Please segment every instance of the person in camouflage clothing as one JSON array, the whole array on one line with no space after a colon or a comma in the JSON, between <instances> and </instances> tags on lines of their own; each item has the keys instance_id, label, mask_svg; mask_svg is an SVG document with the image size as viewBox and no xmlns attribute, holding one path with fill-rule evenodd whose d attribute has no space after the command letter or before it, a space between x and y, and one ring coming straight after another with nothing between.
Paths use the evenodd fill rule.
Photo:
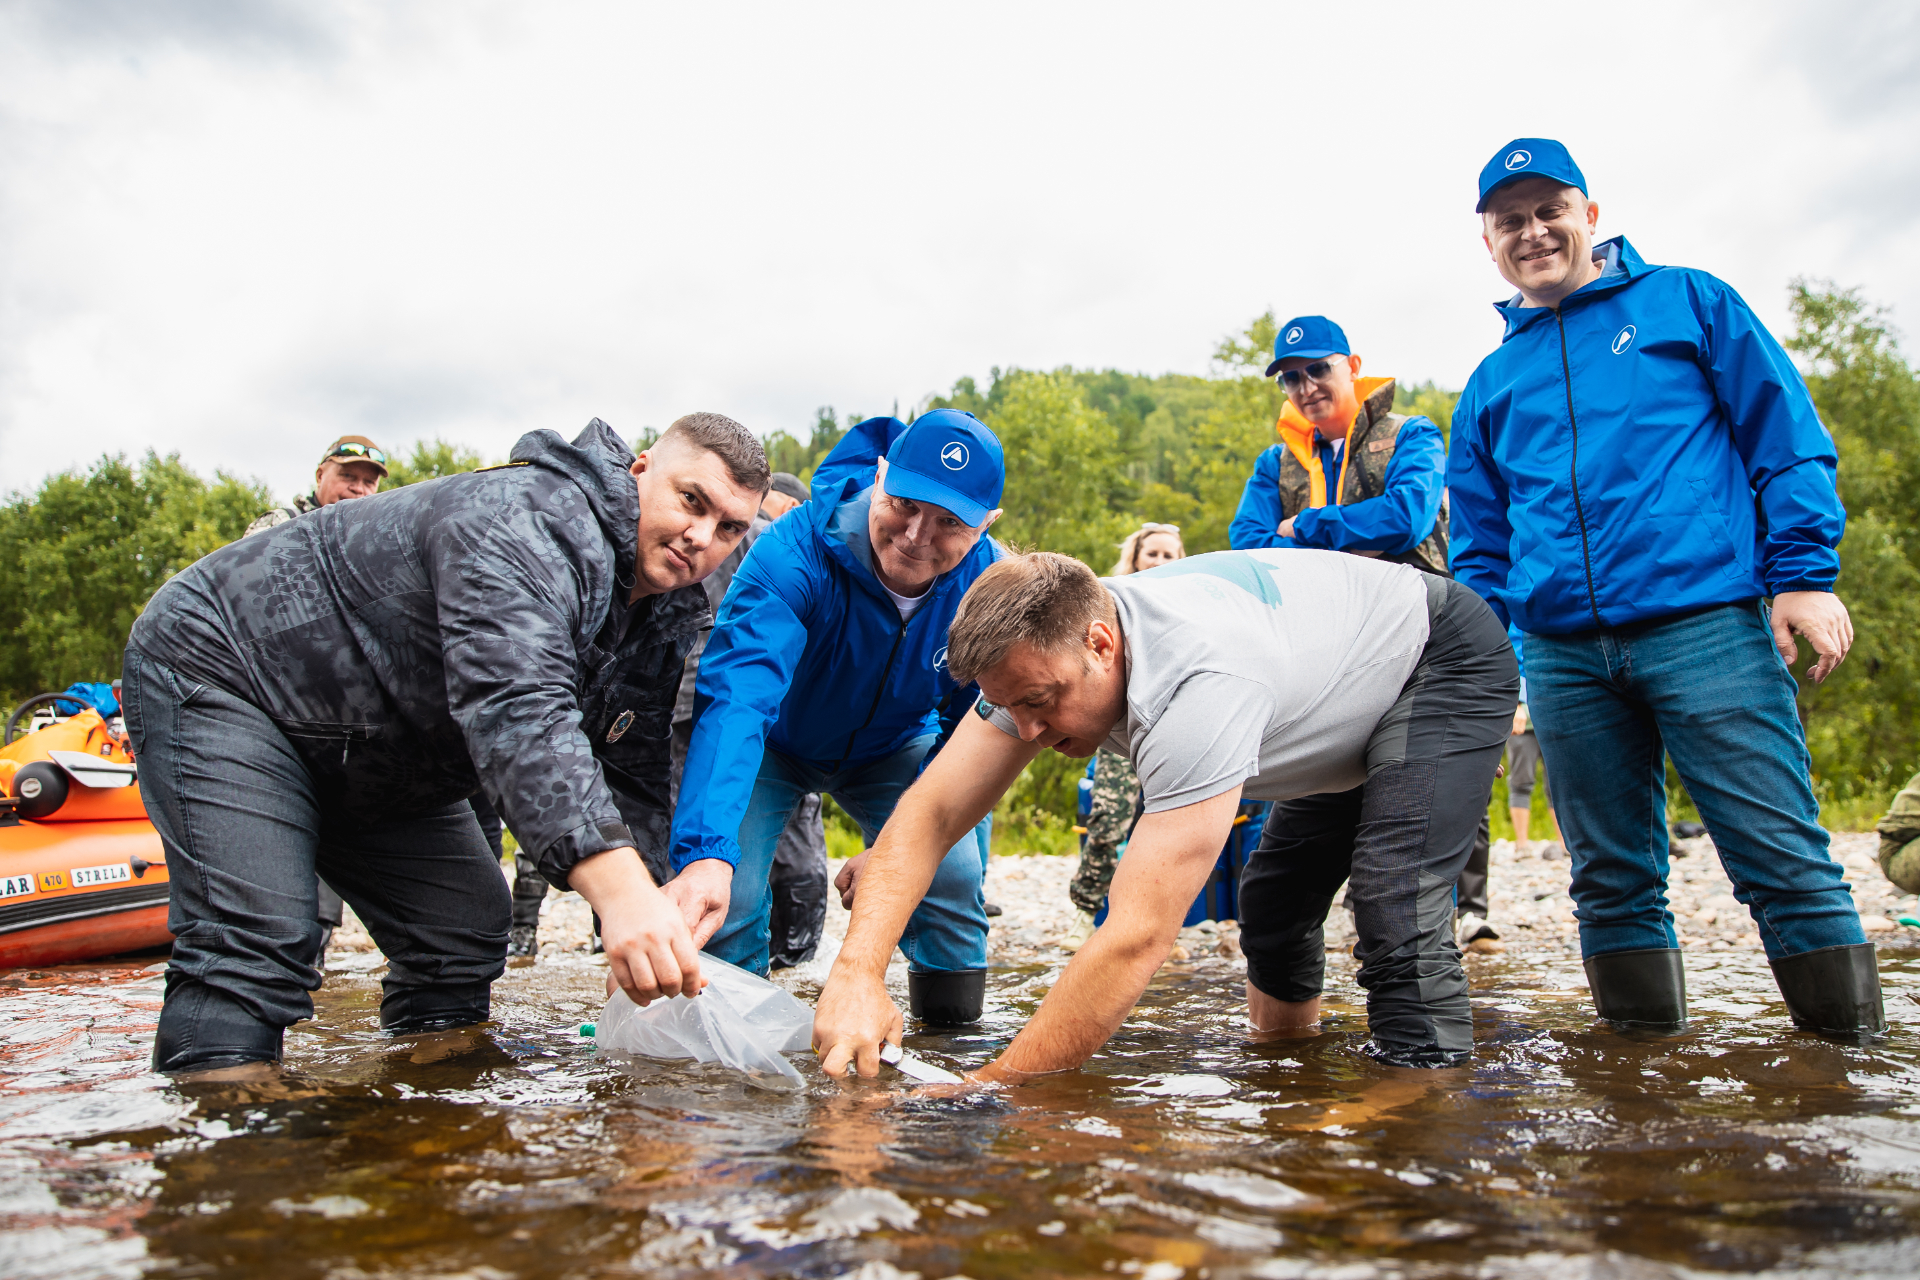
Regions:
<instances>
[{"instance_id":1,"label":"person in camouflage clothing","mask_svg":"<svg viewBox=\"0 0 1920 1280\"><path fill-rule=\"evenodd\" d=\"M1129 760L1122 754L1103 749L1096 754L1090 812L1080 862L1068 892L1090 935L1092 918L1104 904L1122 846L1127 841L1138 814L1140 784ZM1070 934L1074 949L1086 939Z\"/></svg>"},{"instance_id":2,"label":"person in camouflage clothing","mask_svg":"<svg viewBox=\"0 0 1920 1280\"><path fill-rule=\"evenodd\" d=\"M329 446L316 470L314 490L307 495L298 495L287 505L267 511L250 523L242 536L253 535L339 501L368 496L377 493L381 482L388 477L387 455L366 436L350 435L340 437Z\"/></svg>"},{"instance_id":3,"label":"person in camouflage clothing","mask_svg":"<svg viewBox=\"0 0 1920 1280\"><path fill-rule=\"evenodd\" d=\"M1891 882L1907 893L1920 893L1920 774L1916 774L1896 796L1887 814L1881 819L1876 828L1881 838L1878 858L1881 869Z\"/></svg>"},{"instance_id":4,"label":"person in camouflage clothing","mask_svg":"<svg viewBox=\"0 0 1920 1280\"><path fill-rule=\"evenodd\" d=\"M548 430L524 435L507 465L416 484L376 498L330 505L213 552L165 583L136 622L123 661L122 698L145 801L173 872L169 927L175 936L153 1056L160 1072L251 1076L279 1059L285 1027L312 1014L315 871L343 894L388 959L380 1021L394 1034L468 1025L488 1018L490 984L506 967L509 896L468 798L482 789L552 885L578 890L601 916L611 979L639 1003L701 985L696 951L681 914L666 896L670 717L683 660L712 613L698 584L742 538L769 481L763 447L741 424L712 413L683 417L639 456L598 419L570 443Z\"/></svg>"}]
</instances>

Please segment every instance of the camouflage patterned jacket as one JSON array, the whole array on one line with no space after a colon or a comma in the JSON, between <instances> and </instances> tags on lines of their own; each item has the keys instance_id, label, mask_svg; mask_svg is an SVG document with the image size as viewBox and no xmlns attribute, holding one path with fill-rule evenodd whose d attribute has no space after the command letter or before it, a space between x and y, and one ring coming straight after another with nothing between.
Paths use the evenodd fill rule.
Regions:
<instances>
[{"instance_id":1,"label":"camouflage patterned jacket","mask_svg":"<svg viewBox=\"0 0 1920 1280\"><path fill-rule=\"evenodd\" d=\"M597 418L570 444L549 430L521 438L508 466L435 480L324 508L213 552L163 585L136 623L129 643L147 657L227 690L265 712L299 751L324 802L365 817L432 812L484 790L551 883L565 889L570 868L592 853L634 844L661 879L669 824L668 771L671 711L684 658L711 611L699 585L625 604L633 580L639 500L627 468L634 454Z\"/></svg>"},{"instance_id":2,"label":"camouflage patterned jacket","mask_svg":"<svg viewBox=\"0 0 1920 1280\"><path fill-rule=\"evenodd\" d=\"M1390 378L1356 378L1361 406L1344 446L1337 476L1324 476L1312 425L1288 402L1276 427L1283 442L1267 449L1257 461L1229 532L1235 549L1297 545L1375 555L1448 577L1448 517L1443 495L1445 456L1437 428L1428 418L1391 412L1396 383ZM1379 529L1308 530L1313 521L1303 522L1297 542L1279 540L1274 531L1282 521L1308 511L1345 507L1389 497L1391 487L1393 500L1369 521L1347 516L1341 523L1380 525ZM1422 454L1412 452L1398 469L1392 465L1404 446L1430 454L1431 465L1407 466Z\"/></svg>"},{"instance_id":3,"label":"camouflage patterned jacket","mask_svg":"<svg viewBox=\"0 0 1920 1280\"><path fill-rule=\"evenodd\" d=\"M249 524L243 532L243 537L263 532L319 508L317 493L298 495L286 506L274 508L262 514Z\"/></svg>"},{"instance_id":4,"label":"camouflage patterned jacket","mask_svg":"<svg viewBox=\"0 0 1920 1280\"><path fill-rule=\"evenodd\" d=\"M1907 893L1920 893L1920 774L1916 774L1896 796L1888 812L1877 825L1880 841L1878 859L1883 873L1897 886Z\"/></svg>"}]
</instances>

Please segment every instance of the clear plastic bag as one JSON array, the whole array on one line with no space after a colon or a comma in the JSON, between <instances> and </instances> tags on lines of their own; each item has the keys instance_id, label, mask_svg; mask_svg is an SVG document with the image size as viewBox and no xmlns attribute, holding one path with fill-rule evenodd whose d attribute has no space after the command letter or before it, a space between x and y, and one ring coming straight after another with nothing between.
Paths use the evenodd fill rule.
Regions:
<instances>
[{"instance_id":1,"label":"clear plastic bag","mask_svg":"<svg viewBox=\"0 0 1920 1280\"><path fill-rule=\"evenodd\" d=\"M696 998L678 996L640 1008L619 990L609 999L593 1034L601 1049L663 1059L693 1059L700 1062L718 1061L745 1074L752 1084L784 1092L802 1088L802 1076L782 1055L811 1047L812 1011L782 987L704 953L698 961L708 985Z\"/></svg>"}]
</instances>

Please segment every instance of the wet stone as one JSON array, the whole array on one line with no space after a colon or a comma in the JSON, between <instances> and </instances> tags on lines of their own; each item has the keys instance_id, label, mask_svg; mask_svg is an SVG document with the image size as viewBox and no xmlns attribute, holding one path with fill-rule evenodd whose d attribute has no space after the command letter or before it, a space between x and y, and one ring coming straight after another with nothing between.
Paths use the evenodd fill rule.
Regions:
<instances>
[{"instance_id":1,"label":"wet stone","mask_svg":"<svg viewBox=\"0 0 1920 1280\"><path fill-rule=\"evenodd\" d=\"M1329 920L1327 1020L1314 1036L1251 1036L1243 1020L1244 964L1233 925L1191 928L1114 1041L1086 1068L1014 1090L947 1095L886 1080L842 1086L799 1055L803 1091L770 1095L715 1067L600 1058L577 1028L599 1014L607 969L587 949L588 913L571 894L548 898L540 958L500 979L488 1027L395 1040L378 1030L380 956L354 925L341 931L312 1020L289 1031L286 1075L270 1084L175 1086L145 1069L161 995L156 958L0 974L0 1274L9 1277L855 1277L872 1280L1114 1275L1152 1280L1367 1280L1372 1277L1677 1277L1775 1271L1832 1276L1910 1275L1920 1212L1920 932L1876 930L1893 1033L1875 1045L1833 1044L1790 1029L1754 933L1703 838L1674 861L1673 908L1684 936L1694 1025L1683 1035L1624 1034L1593 1022L1566 897L1566 860L1496 845L1493 920L1509 950L1470 958L1477 1049L1470 1067L1426 1073L1380 1066L1359 1051L1367 1032L1344 911ZM998 904L987 1019L958 1033L908 1032L910 1049L954 1071L979 1065L1003 1046L1061 974L1072 859L995 858L987 893ZM1872 867L1872 836L1835 838L1863 912L1892 920L1915 911ZM847 917L835 904L821 957L778 978L804 999L817 994ZM904 1003L904 964L889 973Z\"/></svg>"}]
</instances>

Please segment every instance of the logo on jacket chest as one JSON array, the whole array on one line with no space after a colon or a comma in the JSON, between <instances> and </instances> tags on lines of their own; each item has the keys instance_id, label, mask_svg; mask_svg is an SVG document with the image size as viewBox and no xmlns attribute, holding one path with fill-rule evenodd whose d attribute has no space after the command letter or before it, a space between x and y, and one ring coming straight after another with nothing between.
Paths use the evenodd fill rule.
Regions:
<instances>
[{"instance_id":1,"label":"logo on jacket chest","mask_svg":"<svg viewBox=\"0 0 1920 1280\"><path fill-rule=\"evenodd\" d=\"M1617 355L1625 353L1632 345L1635 339L1637 332L1635 325L1629 324L1622 328L1614 337L1611 344L1611 351Z\"/></svg>"},{"instance_id":2,"label":"logo on jacket chest","mask_svg":"<svg viewBox=\"0 0 1920 1280\"><path fill-rule=\"evenodd\" d=\"M934 669L943 672L947 670L948 646L942 646L933 656L931 664Z\"/></svg>"},{"instance_id":3,"label":"logo on jacket chest","mask_svg":"<svg viewBox=\"0 0 1920 1280\"><path fill-rule=\"evenodd\" d=\"M618 741L631 726L635 718L635 713L630 710L623 710L611 725L606 735L605 741L610 744Z\"/></svg>"}]
</instances>

